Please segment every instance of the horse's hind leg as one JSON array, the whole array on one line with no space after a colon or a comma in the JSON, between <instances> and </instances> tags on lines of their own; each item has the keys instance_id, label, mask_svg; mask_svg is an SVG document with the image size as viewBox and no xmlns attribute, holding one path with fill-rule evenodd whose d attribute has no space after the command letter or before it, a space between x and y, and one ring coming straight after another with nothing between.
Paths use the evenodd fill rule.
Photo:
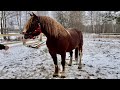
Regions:
<instances>
[{"instance_id":1,"label":"horse's hind leg","mask_svg":"<svg viewBox=\"0 0 120 90\"><path fill-rule=\"evenodd\" d=\"M78 65L78 48L76 48L75 51L75 57L76 65Z\"/></svg>"},{"instance_id":2,"label":"horse's hind leg","mask_svg":"<svg viewBox=\"0 0 120 90\"><path fill-rule=\"evenodd\" d=\"M72 63L73 51L71 51L70 54L70 60L68 65L71 66L72 64Z\"/></svg>"},{"instance_id":3,"label":"horse's hind leg","mask_svg":"<svg viewBox=\"0 0 120 90\"><path fill-rule=\"evenodd\" d=\"M51 56L54 62L55 68L55 73L54 71L53 77L55 77L59 76L59 70L57 60L57 55L52 53L50 53Z\"/></svg>"},{"instance_id":4,"label":"horse's hind leg","mask_svg":"<svg viewBox=\"0 0 120 90\"><path fill-rule=\"evenodd\" d=\"M82 58L82 54L83 56L82 51L82 46L80 46L79 49L79 55L80 57L78 69L82 69L82 62L81 64Z\"/></svg>"}]
</instances>

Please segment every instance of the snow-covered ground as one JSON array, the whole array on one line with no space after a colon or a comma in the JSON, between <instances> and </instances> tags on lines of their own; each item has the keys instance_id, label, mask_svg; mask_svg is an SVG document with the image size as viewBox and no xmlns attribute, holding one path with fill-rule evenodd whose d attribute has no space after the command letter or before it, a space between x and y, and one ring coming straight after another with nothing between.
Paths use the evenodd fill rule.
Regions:
<instances>
[{"instance_id":1,"label":"snow-covered ground","mask_svg":"<svg viewBox=\"0 0 120 90\"><path fill-rule=\"evenodd\" d=\"M66 78L64 79L120 79L120 41L119 39L109 38L94 38L90 37L86 38L84 37L83 56L82 60L83 66L81 70L78 70L77 67L79 66L75 65L70 66L66 65ZM46 45L42 46L40 47L42 48L37 49L26 47L21 44L17 44L19 45L11 45L10 49L7 51L1 50L0 53L0 79L60 79L59 77L55 78L52 77L54 70L54 66L53 61L51 57L48 52ZM58 55L59 66L60 66L60 62L61 60L60 55ZM69 58L69 53L67 53L67 59ZM70 60L65 60L68 62Z\"/></svg>"}]
</instances>

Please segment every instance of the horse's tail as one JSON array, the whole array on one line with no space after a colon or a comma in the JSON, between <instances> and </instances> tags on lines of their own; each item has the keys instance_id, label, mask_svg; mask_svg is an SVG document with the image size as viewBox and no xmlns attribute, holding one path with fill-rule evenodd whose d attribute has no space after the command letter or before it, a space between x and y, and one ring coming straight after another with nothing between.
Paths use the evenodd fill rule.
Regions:
<instances>
[{"instance_id":1,"label":"horse's tail","mask_svg":"<svg viewBox=\"0 0 120 90\"><path fill-rule=\"evenodd\" d=\"M80 41L79 46L79 50L83 51L82 50L83 44L83 35L81 31L79 33L79 39Z\"/></svg>"}]
</instances>

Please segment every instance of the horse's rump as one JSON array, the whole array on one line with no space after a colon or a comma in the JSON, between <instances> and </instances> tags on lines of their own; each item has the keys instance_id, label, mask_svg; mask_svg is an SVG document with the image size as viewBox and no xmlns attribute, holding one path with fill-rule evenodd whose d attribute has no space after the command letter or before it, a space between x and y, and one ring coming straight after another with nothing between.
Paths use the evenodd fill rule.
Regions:
<instances>
[{"instance_id":1,"label":"horse's rump","mask_svg":"<svg viewBox=\"0 0 120 90\"><path fill-rule=\"evenodd\" d=\"M73 28L68 28L70 29L66 29L70 37L69 42L69 48L68 46L67 52L68 52L74 49L83 45L83 36L81 31L77 29Z\"/></svg>"}]
</instances>

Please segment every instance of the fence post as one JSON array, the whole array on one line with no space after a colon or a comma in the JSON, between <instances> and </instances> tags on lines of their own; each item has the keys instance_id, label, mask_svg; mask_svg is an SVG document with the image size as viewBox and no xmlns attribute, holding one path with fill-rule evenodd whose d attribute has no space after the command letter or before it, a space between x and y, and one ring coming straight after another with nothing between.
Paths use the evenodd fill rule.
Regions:
<instances>
[{"instance_id":1,"label":"fence post","mask_svg":"<svg viewBox=\"0 0 120 90\"><path fill-rule=\"evenodd\" d=\"M40 37L40 41L42 41L42 38L43 34L41 32Z\"/></svg>"}]
</instances>

